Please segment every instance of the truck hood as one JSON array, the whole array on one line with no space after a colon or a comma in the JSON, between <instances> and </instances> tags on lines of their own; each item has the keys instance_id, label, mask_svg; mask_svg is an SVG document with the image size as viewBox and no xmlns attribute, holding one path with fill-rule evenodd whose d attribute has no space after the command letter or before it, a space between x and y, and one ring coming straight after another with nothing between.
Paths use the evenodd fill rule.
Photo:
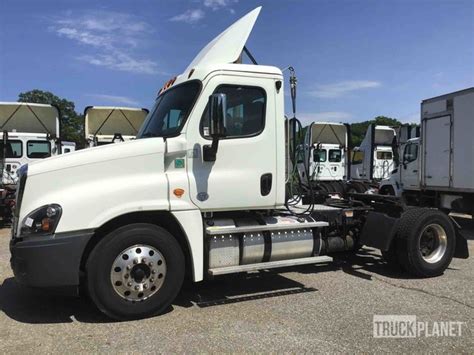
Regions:
<instances>
[{"instance_id":1,"label":"truck hood","mask_svg":"<svg viewBox=\"0 0 474 355\"><path fill-rule=\"evenodd\" d=\"M85 149L70 153L41 160L30 164L28 170L28 175L31 176L59 170L64 170L84 166L90 166L104 162L154 154L164 154L165 150L165 144L162 138L151 138L135 140L126 142Z\"/></svg>"}]
</instances>

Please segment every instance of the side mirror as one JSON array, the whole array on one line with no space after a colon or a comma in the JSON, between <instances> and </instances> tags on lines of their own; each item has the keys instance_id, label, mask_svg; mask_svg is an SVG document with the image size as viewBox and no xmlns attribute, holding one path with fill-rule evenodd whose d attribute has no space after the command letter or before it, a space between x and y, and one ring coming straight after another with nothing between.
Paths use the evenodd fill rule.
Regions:
<instances>
[{"instance_id":1,"label":"side mirror","mask_svg":"<svg viewBox=\"0 0 474 355\"><path fill-rule=\"evenodd\" d=\"M212 139L212 145L205 145L203 148L203 160L212 162L216 160L216 156L218 148L219 139L226 136L226 116L227 110L226 99L226 95L221 93L217 93L210 96L208 104L209 110L208 124L209 128L209 135Z\"/></svg>"},{"instance_id":2,"label":"side mirror","mask_svg":"<svg viewBox=\"0 0 474 355\"><path fill-rule=\"evenodd\" d=\"M226 117L227 109L226 98L226 94L221 93L217 93L209 96L209 135L213 138L220 138L226 136Z\"/></svg>"}]
</instances>

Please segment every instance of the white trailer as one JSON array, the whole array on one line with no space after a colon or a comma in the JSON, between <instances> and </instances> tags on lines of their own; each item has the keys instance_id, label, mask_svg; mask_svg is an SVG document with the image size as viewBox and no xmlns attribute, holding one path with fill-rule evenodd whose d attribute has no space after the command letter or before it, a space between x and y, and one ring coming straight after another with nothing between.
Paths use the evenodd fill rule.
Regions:
<instances>
[{"instance_id":1,"label":"white trailer","mask_svg":"<svg viewBox=\"0 0 474 355\"><path fill-rule=\"evenodd\" d=\"M396 136L396 131L391 127L371 124L368 128L367 132L360 146L353 149L351 163L351 179L368 182L379 181L388 177L394 167L393 152L394 140Z\"/></svg>"},{"instance_id":2,"label":"white trailer","mask_svg":"<svg viewBox=\"0 0 474 355\"><path fill-rule=\"evenodd\" d=\"M117 143L131 140L135 138L149 111L143 108L116 107L94 106L89 106L84 109L85 125L85 137L89 147L98 146L113 143ZM173 116L168 119L174 119Z\"/></svg>"},{"instance_id":3,"label":"white trailer","mask_svg":"<svg viewBox=\"0 0 474 355\"><path fill-rule=\"evenodd\" d=\"M471 137L474 127L474 87L425 100L421 102L421 137L409 139L403 146L402 162L388 179L381 182L380 189L381 193L402 196L410 204L437 207L456 212L474 214L474 142Z\"/></svg>"},{"instance_id":4,"label":"white trailer","mask_svg":"<svg viewBox=\"0 0 474 355\"><path fill-rule=\"evenodd\" d=\"M27 285L41 287L84 287L97 307L109 316L120 319L141 318L162 312L174 301L186 274L195 282L222 275L288 266L331 262L331 253L352 250L365 245L381 249L389 261L418 276L428 277L442 274L454 257L467 257L467 243L448 216L435 209L405 209L392 198L362 194L324 204L292 207L290 201L286 138L284 103L283 72L277 67L239 63L242 53L248 53L245 44L259 13L257 8L236 22L207 45L180 75L166 84L135 140L64 155L33 164L22 171L10 246L12 268L17 279ZM293 70L290 80L292 100L295 108L296 80ZM302 182L300 191L312 198L311 187ZM289 158L296 165L296 155ZM290 120L296 128L297 118Z\"/></svg>"}]
</instances>

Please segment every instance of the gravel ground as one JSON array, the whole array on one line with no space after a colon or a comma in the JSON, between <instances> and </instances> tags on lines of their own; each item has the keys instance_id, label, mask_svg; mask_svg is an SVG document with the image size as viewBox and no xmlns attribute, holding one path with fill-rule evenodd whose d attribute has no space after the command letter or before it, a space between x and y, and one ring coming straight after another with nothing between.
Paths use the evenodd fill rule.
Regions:
<instances>
[{"instance_id":1,"label":"gravel ground","mask_svg":"<svg viewBox=\"0 0 474 355\"><path fill-rule=\"evenodd\" d=\"M16 283L10 270L8 245L9 230L0 230L0 353L21 353L112 352L128 353L159 352L400 352L474 353L473 327L474 323L474 259L460 260L456 258L443 276L431 279L413 279L388 269L375 251L365 250L355 255L339 258L330 265L297 267L276 271L224 277L194 285L187 285L171 308L164 315L140 321L114 322L104 317L87 301L24 288ZM462 321L462 335L454 337L422 337L406 339L373 338L373 315L416 315L417 320L426 322L443 321ZM474 240L469 242L470 253L474 255Z\"/></svg>"}]
</instances>

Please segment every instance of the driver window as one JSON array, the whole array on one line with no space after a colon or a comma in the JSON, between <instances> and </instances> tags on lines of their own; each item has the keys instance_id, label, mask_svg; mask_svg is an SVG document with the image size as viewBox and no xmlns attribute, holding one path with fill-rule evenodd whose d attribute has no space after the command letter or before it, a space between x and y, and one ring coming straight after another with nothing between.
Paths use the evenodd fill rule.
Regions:
<instances>
[{"instance_id":1,"label":"driver window","mask_svg":"<svg viewBox=\"0 0 474 355\"><path fill-rule=\"evenodd\" d=\"M409 163L416 160L418 155L418 144L408 144L405 148L403 157L404 163Z\"/></svg>"},{"instance_id":2,"label":"driver window","mask_svg":"<svg viewBox=\"0 0 474 355\"><path fill-rule=\"evenodd\" d=\"M313 161L321 163L321 162L325 162L327 158L327 153L325 149L315 149L313 153Z\"/></svg>"},{"instance_id":3,"label":"driver window","mask_svg":"<svg viewBox=\"0 0 474 355\"><path fill-rule=\"evenodd\" d=\"M226 94L227 105L226 118L226 125L227 135L224 139L229 138L250 137L258 135L263 131L265 124L266 97L265 92L262 88L245 86L223 85L217 87L214 93L222 93ZM206 106L201 120L200 127L201 135L209 139L208 116L208 106Z\"/></svg>"}]
</instances>

